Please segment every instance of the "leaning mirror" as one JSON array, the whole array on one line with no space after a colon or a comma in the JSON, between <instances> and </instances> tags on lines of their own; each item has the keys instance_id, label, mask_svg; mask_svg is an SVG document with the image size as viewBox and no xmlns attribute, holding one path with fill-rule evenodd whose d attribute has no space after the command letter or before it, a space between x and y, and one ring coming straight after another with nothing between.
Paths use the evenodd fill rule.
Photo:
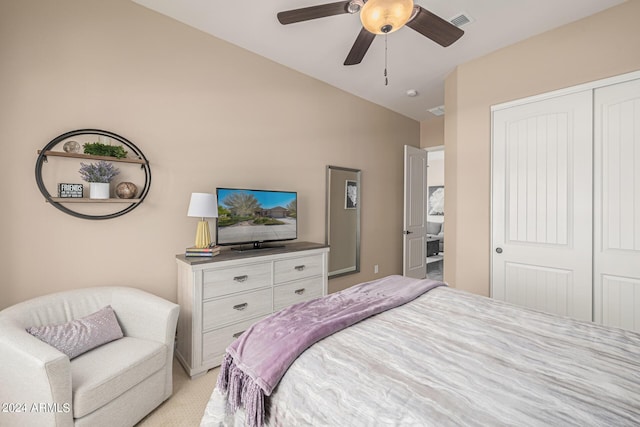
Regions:
<instances>
[{"instance_id":1,"label":"leaning mirror","mask_svg":"<svg viewBox=\"0 0 640 427\"><path fill-rule=\"evenodd\" d=\"M329 278L360 272L360 182L361 174L360 170L334 166L328 166L326 174L326 207L327 211L326 218L326 242L330 247L328 267L328 274Z\"/></svg>"}]
</instances>

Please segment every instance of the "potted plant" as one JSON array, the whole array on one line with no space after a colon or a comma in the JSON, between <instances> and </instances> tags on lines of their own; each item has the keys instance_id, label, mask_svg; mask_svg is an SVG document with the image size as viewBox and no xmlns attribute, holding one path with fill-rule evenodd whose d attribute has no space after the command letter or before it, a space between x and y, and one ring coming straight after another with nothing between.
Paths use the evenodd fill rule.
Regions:
<instances>
[{"instance_id":1,"label":"potted plant","mask_svg":"<svg viewBox=\"0 0 640 427\"><path fill-rule=\"evenodd\" d=\"M85 143L83 146L83 150L85 154L100 156L104 156L120 158L124 158L127 156L127 152L122 146L118 145L109 145L98 142L93 143Z\"/></svg>"},{"instance_id":2,"label":"potted plant","mask_svg":"<svg viewBox=\"0 0 640 427\"><path fill-rule=\"evenodd\" d=\"M109 190L110 183L116 175L118 175L120 171L110 163L102 160L95 163L80 163L81 167L79 171L82 179L85 181L90 183L90 198L95 199L108 199L110 191Z\"/></svg>"}]
</instances>

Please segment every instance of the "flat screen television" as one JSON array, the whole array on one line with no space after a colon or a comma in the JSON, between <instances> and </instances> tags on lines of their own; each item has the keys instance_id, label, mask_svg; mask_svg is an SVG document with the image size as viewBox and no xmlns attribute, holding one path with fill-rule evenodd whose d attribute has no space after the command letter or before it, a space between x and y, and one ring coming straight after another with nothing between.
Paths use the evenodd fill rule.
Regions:
<instances>
[{"instance_id":1,"label":"flat screen television","mask_svg":"<svg viewBox=\"0 0 640 427\"><path fill-rule=\"evenodd\" d=\"M285 191L259 190L228 188L216 188L218 208L218 215L216 231L216 241L218 245L252 245L248 246L239 246L232 249L255 249L278 246L271 243L297 239L297 192Z\"/></svg>"}]
</instances>

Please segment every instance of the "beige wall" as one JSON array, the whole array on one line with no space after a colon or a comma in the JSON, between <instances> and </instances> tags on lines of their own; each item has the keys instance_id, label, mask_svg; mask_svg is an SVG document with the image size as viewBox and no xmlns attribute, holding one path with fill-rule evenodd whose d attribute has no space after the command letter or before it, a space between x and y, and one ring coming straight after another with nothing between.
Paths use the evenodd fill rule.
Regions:
<instances>
[{"instance_id":1,"label":"beige wall","mask_svg":"<svg viewBox=\"0 0 640 427\"><path fill-rule=\"evenodd\" d=\"M432 117L420 122L420 147L423 148L436 147L444 145L444 136L445 116L441 116L439 117Z\"/></svg>"},{"instance_id":2,"label":"beige wall","mask_svg":"<svg viewBox=\"0 0 640 427\"><path fill-rule=\"evenodd\" d=\"M0 309L33 296L72 288L113 284L135 286L172 300L176 299L175 255L193 243L197 219L185 216L191 192L213 192L216 186L266 188L298 191L299 239L322 242L325 236L325 167L329 164L362 169L362 273L329 281L331 292L373 278L373 264L381 266L379 276L401 272L401 212L390 207L402 205L402 145L420 145L418 123L212 37L125 0L1 1L0 6L0 143L2 147L0 175L4 188L0 222ZM117 219L98 221L77 219L46 205L33 177L37 150L62 132L84 128L108 129L129 139L143 151L151 163L152 187L143 205Z\"/></svg>"},{"instance_id":3,"label":"beige wall","mask_svg":"<svg viewBox=\"0 0 640 427\"><path fill-rule=\"evenodd\" d=\"M630 0L624 4L588 18L532 38L460 66L447 79L445 87L446 108L445 139L446 150L445 167L447 191L447 250L445 254L445 279L456 287L485 295L489 295L490 244L490 107L495 104L604 78L640 69L640 28L636 21L640 14L640 0Z\"/></svg>"}]
</instances>

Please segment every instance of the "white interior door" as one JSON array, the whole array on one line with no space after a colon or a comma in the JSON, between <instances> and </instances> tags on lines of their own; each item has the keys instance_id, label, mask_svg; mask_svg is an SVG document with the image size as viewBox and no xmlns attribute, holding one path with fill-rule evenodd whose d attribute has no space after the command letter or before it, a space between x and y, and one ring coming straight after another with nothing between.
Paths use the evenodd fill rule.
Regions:
<instances>
[{"instance_id":1,"label":"white interior door","mask_svg":"<svg viewBox=\"0 0 640 427\"><path fill-rule=\"evenodd\" d=\"M492 296L497 299L540 310L586 320L592 319L592 90L498 110L493 113L492 196Z\"/></svg>"},{"instance_id":2,"label":"white interior door","mask_svg":"<svg viewBox=\"0 0 640 427\"><path fill-rule=\"evenodd\" d=\"M426 277L426 229L427 213L426 200L427 178L427 152L421 149L405 145L404 150L404 214L403 237L403 275L421 279Z\"/></svg>"},{"instance_id":3,"label":"white interior door","mask_svg":"<svg viewBox=\"0 0 640 427\"><path fill-rule=\"evenodd\" d=\"M607 325L640 331L640 79L600 88L595 91L594 114L595 162L594 273L594 320Z\"/></svg>"}]
</instances>

